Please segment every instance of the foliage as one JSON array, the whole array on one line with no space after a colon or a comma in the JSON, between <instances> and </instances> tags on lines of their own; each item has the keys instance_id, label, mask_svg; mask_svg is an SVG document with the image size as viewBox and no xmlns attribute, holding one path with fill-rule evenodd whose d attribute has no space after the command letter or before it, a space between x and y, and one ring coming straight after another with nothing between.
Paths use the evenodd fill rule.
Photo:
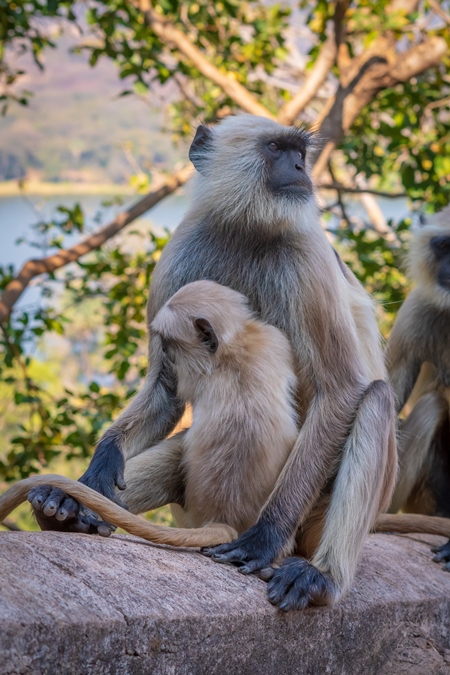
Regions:
<instances>
[{"instance_id":1,"label":"foliage","mask_svg":"<svg viewBox=\"0 0 450 675\"><path fill-rule=\"evenodd\" d=\"M30 92L24 91L19 95L13 92L11 88L24 72L22 69L11 67L7 58L7 50L13 48L21 52L30 52L37 67L43 68L40 58L42 51L47 47L54 47L55 43L39 20L49 18L58 19L77 20L71 8L74 3L70 0L18 0L0 0L0 84L4 85L5 89L3 93L0 92L0 100L3 104L2 113L6 113L9 101L13 100L23 105L27 105Z\"/></svg>"},{"instance_id":2,"label":"foliage","mask_svg":"<svg viewBox=\"0 0 450 675\"><path fill-rule=\"evenodd\" d=\"M342 226L337 231L337 248L341 256L378 304L378 315L380 330L386 338L390 332L397 312L405 298L408 288L408 283L403 271L405 255L409 238L409 231L410 219L406 218L397 225L396 232L400 245L393 246L388 243L384 237L378 235L373 230L353 228Z\"/></svg>"},{"instance_id":3,"label":"foliage","mask_svg":"<svg viewBox=\"0 0 450 675\"><path fill-rule=\"evenodd\" d=\"M166 240L153 236L139 235L143 241L138 252L127 251L125 247L104 247L73 267L61 280L58 286L50 280L45 287L46 303L44 307L16 310L12 321L4 328L0 341L0 379L13 396L16 415L10 426L18 430L9 440L10 447L0 459L0 480L8 481L27 476L45 467L63 452L67 459L90 457L93 445L105 425L109 423L128 397L133 394L145 367L144 347L145 341L145 308L152 271ZM46 381L45 373L39 374L35 357L31 356L44 337L51 341L54 334L70 338L70 330L78 315L80 307L87 307L99 317L95 330L104 334L99 344L92 344L91 349L102 354L91 378L81 377L70 386ZM61 217L47 223L38 223L34 229L47 237L40 247L59 246L61 233L84 230L84 216L78 204L72 209L59 209ZM0 289L8 282L12 269L0 269ZM80 347L79 336L69 343L73 351Z\"/></svg>"},{"instance_id":4,"label":"foliage","mask_svg":"<svg viewBox=\"0 0 450 675\"><path fill-rule=\"evenodd\" d=\"M205 51L210 62L223 71L226 63L226 71L275 111L277 102L261 75L273 72L278 62L286 56L283 33L291 10L278 4L268 5L261 3L236 0L222 0L213 4L208 0L191 1L165 0L154 5L162 14L191 38L193 44ZM192 120L200 116L208 121L215 118L222 108L234 109L234 102L218 87L213 85L186 60L180 58L176 49L166 45L146 26L141 12L125 0L113 2L96 2L88 14L88 19L101 41L101 46L90 47L90 61L93 66L101 56L113 59L118 66L121 78L131 78L136 92L144 94L157 82L164 84L173 78L186 94L172 105L174 129L183 134L191 134ZM122 95L130 94L131 90L123 90Z\"/></svg>"}]
</instances>

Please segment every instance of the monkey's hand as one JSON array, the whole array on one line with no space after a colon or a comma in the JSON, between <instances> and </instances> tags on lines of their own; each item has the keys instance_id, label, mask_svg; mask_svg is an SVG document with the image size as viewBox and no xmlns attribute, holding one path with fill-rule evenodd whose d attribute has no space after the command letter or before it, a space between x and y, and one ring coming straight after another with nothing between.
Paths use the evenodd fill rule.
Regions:
<instances>
[{"instance_id":1,"label":"monkey's hand","mask_svg":"<svg viewBox=\"0 0 450 675\"><path fill-rule=\"evenodd\" d=\"M89 534L98 534L102 536L109 536L116 528L112 525L103 521L92 511L68 495L63 490L47 485L31 489L27 499L31 504L36 519L41 530L47 530L73 532L79 532ZM123 475L123 466L116 466L116 472L106 470L99 475L94 466L91 472L94 459L90 467L81 478L80 482L102 494L112 501L124 508L128 507L116 496L115 489L116 484L120 489L125 489L125 483Z\"/></svg>"},{"instance_id":2,"label":"monkey's hand","mask_svg":"<svg viewBox=\"0 0 450 675\"><path fill-rule=\"evenodd\" d=\"M110 524L100 520L96 514L82 505L59 488L54 488L48 485L33 488L28 495L28 500L31 504L37 522L41 530L45 530L72 532L79 532L89 534L98 534L102 536L109 536L116 528Z\"/></svg>"},{"instance_id":3,"label":"monkey's hand","mask_svg":"<svg viewBox=\"0 0 450 675\"><path fill-rule=\"evenodd\" d=\"M331 578L321 572L314 566L304 559L295 557L291 557L284 560L279 568L274 570L272 578L268 584L268 598L270 602L284 612L295 609L300 610L312 605L321 605L332 604L336 595L336 587Z\"/></svg>"},{"instance_id":4,"label":"monkey's hand","mask_svg":"<svg viewBox=\"0 0 450 675\"><path fill-rule=\"evenodd\" d=\"M444 569L450 572L450 539L446 544L437 547L433 547L432 550L436 554L433 559L434 561L439 562L445 562Z\"/></svg>"},{"instance_id":5,"label":"monkey's hand","mask_svg":"<svg viewBox=\"0 0 450 675\"><path fill-rule=\"evenodd\" d=\"M283 545L279 534L268 525L258 522L237 539L230 543L207 548L203 548L201 552L216 562L223 563L230 563L238 566L239 570L242 574L248 574L259 571L268 567L279 554L282 549Z\"/></svg>"}]
</instances>

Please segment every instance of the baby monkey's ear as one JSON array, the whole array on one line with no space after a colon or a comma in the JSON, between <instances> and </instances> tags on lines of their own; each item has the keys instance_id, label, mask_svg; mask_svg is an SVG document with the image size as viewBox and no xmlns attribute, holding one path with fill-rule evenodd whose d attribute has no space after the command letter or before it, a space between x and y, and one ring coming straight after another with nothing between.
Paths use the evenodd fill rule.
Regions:
<instances>
[{"instance_id":1,"label":"baby monkey's ear","mask_svg":"<svg viewBox=\"0 0 450 675\"><path fill-rule=\"evenodd\" d=\"M219 344L218 338L211 325L207 320L202 318L194 319L194 326L196 330L201 342L205 345L210 353L213 354L217 351Z\"/></svg>"},{"instance_id":2,"label":"baby monkey's ear","mask_svg":"<svg viewBox=\"0 0 450 675\"><path fill-rule=\"evenodd\" d=\"M204 174L206 170L206 161L208 156L212 149L213 132L204 125L199 125L189 151L189 158L198 172Z\"/></svg>"}]
</instances>

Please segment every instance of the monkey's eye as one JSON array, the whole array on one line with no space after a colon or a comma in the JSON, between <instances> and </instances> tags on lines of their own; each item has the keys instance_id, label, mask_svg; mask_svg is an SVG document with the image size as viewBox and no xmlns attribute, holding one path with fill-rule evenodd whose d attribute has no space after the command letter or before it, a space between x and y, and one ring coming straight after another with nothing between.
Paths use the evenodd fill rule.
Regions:
<instances>
[{"instance_id":1,"label":"monkey's eye","mask_svg":"<svg viewBox=\"0 0 450 675\"><path fill-rule=\"evenodd\" d=\"M280 149L278 144L275 142L270 142L268 145L269 148L272 152L277 153L278 153Z\"/></svg>"}]
</instances>

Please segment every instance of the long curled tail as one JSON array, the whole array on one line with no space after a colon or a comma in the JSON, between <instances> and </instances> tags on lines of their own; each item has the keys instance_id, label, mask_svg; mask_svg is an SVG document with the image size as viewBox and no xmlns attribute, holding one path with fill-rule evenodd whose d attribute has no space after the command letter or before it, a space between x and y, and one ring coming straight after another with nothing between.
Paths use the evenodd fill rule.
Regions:
<instances>
[{"instance_id":1,"label":"long curled tail","mask_svg":"<svg viewBox=\"0 0 450 675\"><path fill-rule=\"evenodd\" d=\"M15 508L25 501L30 490L41 485L50 485L63 490L72 497L97 513L106 521L125 530L129 533L155 543L175 546L196 547L212 546L230 542L237 537L237 532L232 528L223 524L216 524L202 528L174 528L156 525L128 512L99 493L79 482L54 474L34 476L20 481L5 492L0 498L0 523L4 520Z\"/></svg>"},{"instance_id":2,"label":"long curled tail","mask_svg":"<svg viewBox=\"0 0 450 675\"><path fill-rule=\"evenodd\" d=\"M377 519L372 531L377 532L394 532L406 534L407 533L420 533L440 535L450 538L450 519L446 518L415 514L381 514Z\"/></svg>"}]
</instances>

